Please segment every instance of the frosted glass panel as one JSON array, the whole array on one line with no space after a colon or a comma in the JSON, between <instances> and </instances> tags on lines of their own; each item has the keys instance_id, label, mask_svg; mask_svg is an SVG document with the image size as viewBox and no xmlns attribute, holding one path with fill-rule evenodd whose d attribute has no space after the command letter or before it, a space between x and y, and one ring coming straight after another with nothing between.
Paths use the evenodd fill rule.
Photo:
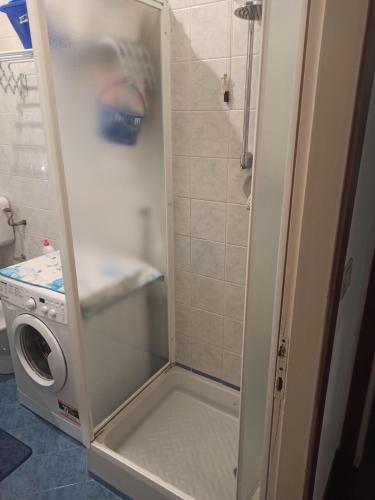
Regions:
<instances>
[{"instance_id":1,"label":"frosted glass panel","mask_svg":"<svg viewBox=\"0 0 375 500\"><path fill-rule=\"evenodd\" d=\"M78 285L85 338L88 379L93 411L94 425L98 423L136 390L168 360L166 264L166 210L163 142L160 9L132 0L45 0L54 81L75 255Z\"/></svg>"}]
</instances>

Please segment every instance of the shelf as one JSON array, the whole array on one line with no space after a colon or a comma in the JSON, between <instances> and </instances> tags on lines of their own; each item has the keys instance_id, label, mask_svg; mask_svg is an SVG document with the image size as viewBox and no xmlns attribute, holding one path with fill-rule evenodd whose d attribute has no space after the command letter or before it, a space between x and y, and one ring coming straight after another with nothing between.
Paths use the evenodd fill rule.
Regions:
<instances>
[{"instance_id":1,"label":"shelf","mask_svg":"<svg viewBox=\"0 0 375 500\"><path fill-rule=\"evenodd\" d=\"M24 49L24 50L0 52L0 86L6 94L9 90L14 96L17 92L24 102L28 93L27 75L22 72L16 73L12 66L18 63L23 63L34 60L33 49Z\"/></svg>"},{"instance_id":2,"label":"shelf","mask_svg":"<svg viewBox=\"0 0 375 500\"><path fill-rule=\"evenodd\" d=\"M0 62L26 62L32 60L33 60L34 56L33 53L33 49L21 49L23 50L12 51L8 51L0 52Z\"/></svg>"}]
</instances>

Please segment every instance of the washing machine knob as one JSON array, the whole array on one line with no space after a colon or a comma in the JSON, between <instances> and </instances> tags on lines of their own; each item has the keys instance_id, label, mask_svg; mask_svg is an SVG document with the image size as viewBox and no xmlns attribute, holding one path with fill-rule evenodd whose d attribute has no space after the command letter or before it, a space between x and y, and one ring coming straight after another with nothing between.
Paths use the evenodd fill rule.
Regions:
<instances>
[{"instance_id":1,"label":"washing machine knob","mask_svg":"<svg viewBox=\"0 0 375 500\"><path fill-rule=\"evenodd\" d=\"M46 314L48 311L48 307L45 305L44 304L41 308L42 313Z\"/></svg>"},{"instance_id":2,"label":"washing machine knob","mask_svg":"<svg viewBox=\"0 0 375 500\"><path fill-rule=\"evenodd\" d=\"M50 309L48 313L49 317L52 319L56 318L56 310L54 309Z\"/></svg>"},{"instance_id":3,"label":"washing machine knob","mask_svg":"<svg viewBox=\"0 0 375 500\"><path fill-rule=\"evenodd\" d=\"M34 299L33 298L30 298L26 301L25 305L28 310L32 311L36 309L36 303Z\"/></svg>"}]
</instances>

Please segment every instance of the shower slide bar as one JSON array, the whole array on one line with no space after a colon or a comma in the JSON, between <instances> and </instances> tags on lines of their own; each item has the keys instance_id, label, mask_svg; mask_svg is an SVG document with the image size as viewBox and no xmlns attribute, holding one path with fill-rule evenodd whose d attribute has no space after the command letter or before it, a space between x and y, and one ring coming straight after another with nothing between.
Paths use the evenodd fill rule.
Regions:
<instances>
[{"instance_id":1,"label":"shower slide bar","mask_svg":"<svg viewBox=\"0 0 375 500\"><path fill-rule=\"evenodd\" d=\"M18 93L23 101L26 99L28 92L27 76L25 73L21 72L17 74L13 69L13 65L19 63L24 63L29 61L33 61L34 58L32 49L24 49L24 50L0 52L0 86L6 94L10 90L12 94Z\"/></svg>"},{"instance_id":2,"label":"shower slide bar","mask_svg":"<svg viewBox=\"0 0 375 500\"><path fill-rule=\"evenodd\" d=\"M247 169L251 170L253 163L253 154L248 151L248 144L249 128L250 114L251 94L252 78L254 31L254 22L261 20L262 14L262 0L247 0L245 5L236 9L233 13L239 18L248 21L247 59L246 66L245 98L244 107L243 137L242 140L242 150L240 160L241 169Z\"/></svg>"}]
</instances>

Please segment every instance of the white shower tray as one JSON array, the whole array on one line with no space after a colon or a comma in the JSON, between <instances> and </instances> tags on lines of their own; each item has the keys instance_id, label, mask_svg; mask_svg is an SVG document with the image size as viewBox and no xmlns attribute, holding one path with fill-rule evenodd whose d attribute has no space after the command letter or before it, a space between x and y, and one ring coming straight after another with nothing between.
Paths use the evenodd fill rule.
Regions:
<instances>
[{"instance_id":1,"label":"white shower tray","mask_svg":"<svg viewBox=\"0 0 375 500\"><path fill-rule=\"evenodd\" d=\"M208 500L234 500L235 496L239 422L239 392L178 367L174 367L162 374L108 424L94 442L88 453L89 461L89 470L119 489L137 500L187 499Z\"/></svg>"}]
</instances>

